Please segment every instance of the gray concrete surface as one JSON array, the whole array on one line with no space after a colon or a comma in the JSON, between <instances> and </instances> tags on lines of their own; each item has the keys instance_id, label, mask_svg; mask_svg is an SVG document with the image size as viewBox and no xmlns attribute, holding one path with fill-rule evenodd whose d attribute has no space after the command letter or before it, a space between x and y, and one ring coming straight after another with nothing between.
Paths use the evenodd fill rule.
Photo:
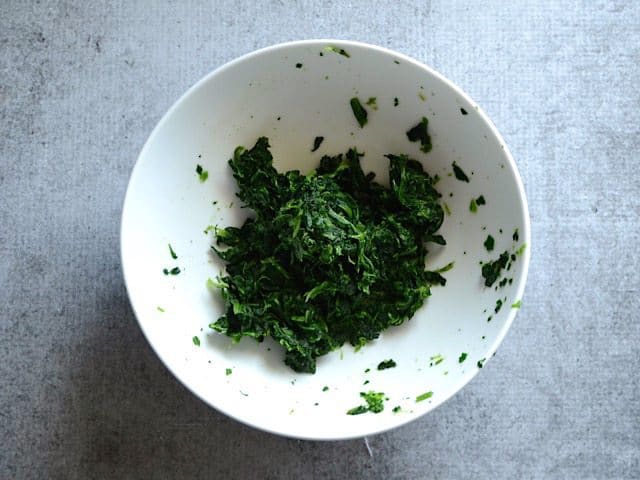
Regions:
<instances>
[{"instance_id":1,"label":"gray concrete surface","mask_svg":"<svg viewBox=\"0 0 640 480\"><path fill-rule=\"evenodd\" d=\"M640 478L639 276L640 212L640 2L570 0L563 2L341 1L200 2L196 1L30 2L3 0L0 13L0 479L179 478L353 478L384 479L443 478ZM186 391L155 357L137 327L122 283L118 245L120 211L128 177L142 144L159 118L183 91L215 67L253 49L286 40L314 37L355 39L391 47L430 64L464 88L485 108L505 137L519 165L527 189L533 225L533 261L522 311L495 359L467 388L437 411L404 428L369 438L374 458L370 458L362 441L323 443L294 441L251 430L213 411Z\"/></svg>"}]
</instances>

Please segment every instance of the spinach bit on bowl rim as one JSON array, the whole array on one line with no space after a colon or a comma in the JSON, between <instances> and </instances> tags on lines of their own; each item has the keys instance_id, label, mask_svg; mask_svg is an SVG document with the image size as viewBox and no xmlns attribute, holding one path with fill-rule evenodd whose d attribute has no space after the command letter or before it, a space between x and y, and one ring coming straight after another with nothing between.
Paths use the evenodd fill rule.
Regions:
<instances>
[{"instance_id":1,"label":"spinach bit on bowl rim","mask_svg":"<svg viewBox=\"0 0 640 480\"><path fill-rule=\"evenodd\" d=\"M485 280L485 286L490 287L496 282L504 268L507 267L510 257L508 251L504 251L497 259L483 264L481 272L482 276Z\"/></svg>"},{"instance_id":2,"label":"spinach bit on bowl rim","mask_svg":"<svg viewBox=\"0 0 640 480\"><path fill-rule=\"evenodd\" d=\"M353 97L350 101L350 105L354 115L357 121L361 128L363 128L367 124L368 120L368 114L366 110L362 105L360 101L357 97Z\"/></svg>"},{"instance_id":3,"label":"spinach bit on bowl rim","mask_svg":"<svg viewBox=\"0 0 640 480\"><path fill-rule=\"evenodd\" d=\"M411 128L406 132L406 136L410 142L414 142L419 141L421 145L420 149L425 153L429 152L432 148L431 138L428 132L428 120L426 117L422 117L422 118L418 124Z\"/></svg>"},{"instance_id":4,"label":"spinach bit on bowl rim","mask_svg":"<svg viewBox=\"0 0 640 480\"><path fill-rule=\"evenodd\" d=\"M202 166L198 163L196 167L196 172L199 178L200 182L205 182L208 178L208 171L204 170Z\"/></svg>"},{"instance_id":5,"label":"spinach bit on bowl rim","mask_svg":"<svg viewBox=\"0 0 640 480\"><path fill-rule=\"evenodd\" d=\"M428 399L432 397L433 396L433 392L431 391L429 391L419 395L415 398L415 402L418 403Z\"/></svg>"},{"instance_id":6,"label":"spinach bit on bowl rim","mask_svg":"<svg viewBox=\"0 0 640 480\"><path fill-rule=\"evenodd\" d=\"M484 245L487 251L489 252L493 251L495 243L495 242L494 238L490 235L488 235L484 243Z\"/></svg>"},{"instance_id":7,"label":"spinach bit on bowl rim","mask_svg":"<svg viewBox=\"0 0 640 480\"><path fill-rule=\"evenodd\" d=\"M313 152L317 151L324 140L324 137L322 136L316 136L314 139L313 146L311 150L311 152Z\"/></svg>"},{"instance_id":8,"label":"spinach bit on bowl rim","mask_svg":"<svg viewBox=\"0 0 640 480\"><path fill-rule=\"evenodd\" d=\"M342 48L332 45L327 45L324 50L330 52L336 53L343 56L347 58L350 58L350 54L345 50ZM322 56L322 52L320 52L320 56Z\"/></svg>"},{"instance_id":9,"label":"spinach bit on bowl rim","mask_svg":"<svg viewBox=\"0 0 640 480\"><path fill-rule=\"evenodd\" d=\"M371 391L367 392L360 392L360 396L366 401L366 405L361 405L353 408L347 411L347 415L357 415L362 414L367 412L378 413L382 412L384 409L385 394L382 392L378 392Z\"/></svg>"},{"instance_id":10,"label":"spinach bit on bowl rim","mask_svg":"<svg viewBox=\"0 0 640 480\"><path fill-rule=\"evenodd\" d=\"M366 103L366 105L371 107L373 110L377 110L378 109L376 97L369 97L369 98Z\"/></svg>"},{"instance_id":11,"label":"spinach bit on bowl rim","mask_svg":"<svg viewBox=\"0 0 640 480\"><path fill-rule=\"evenodd\" d=\"M383 370L396 367L397 366L396 362L392 359L388 359L383 361L378 364L377 369L378 370Z\"/></svg>"},{"instance_id":12,"label":"spinach bit on bowl rim","mask_svg":"<svg viewBox=\"0 0 640 480\"><path fill-rule=\"evenodd\" d=\"M465 172L463 171L461 167L459 167L455 161L452 164L453 172L456 178L456 179L469 183L469 179Z\"/></svg>"}]
</instances>

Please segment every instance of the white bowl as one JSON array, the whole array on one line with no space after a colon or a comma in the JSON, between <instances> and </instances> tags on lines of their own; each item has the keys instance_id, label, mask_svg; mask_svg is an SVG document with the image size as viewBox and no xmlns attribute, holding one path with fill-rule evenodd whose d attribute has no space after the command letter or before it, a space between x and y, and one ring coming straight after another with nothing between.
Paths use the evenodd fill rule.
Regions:
<instances>
[{"instance_id":1,"label":"white bowl","mask_svg":"<svg viewBox=\"0 0 640 480\"><path fill-rule=\"evenodd\" d=\"M179 99L157 125L140 154L129 183L122 215L121 250L125 282L140 327L162 361L183 384L212 407L248 425L278 434L305 439L344 439L377 433L405 424L434 409L464 386L479 370L478 363L493 356L518 311L510 306L522 297L529 263L529 247L520 253L508 274L513 282L497 290L484 287L479 263L530 244L530 225L524 190L514 162L504 142L490 120L467 95L437 72L402 54L362 43L328 40L311 40L276 45L241 57L207 75ZM213 238L202 231L209 225L240 225L247 214L235 196L235 184L227 163L237 145L251 147L259 136L269 137L277 169L311 171L323 154L338 154L353 146L364 152L363 168L377 172L379 181L387 182L385 153L406 153L422 162L428 172L442 177L437 186L450 210L440 231L448 243L427 257L430 270L455 261L454 269L446 273L447 286L432 288L432 296L409 322L383 332L379 339L356 352L350 345L319 359L315 375L295 373L282 363L283 353L274 341L259 343L245 337L237 346L207 327L222 314L222 301L206 289L206 280L217 275L224 266L209 253ZM372 390L387 394L384 412L349 416L345 411L362 403L359 393ZM404 133L426 115L434 149L426 155ZM360 129L348 104L354 95L364 100L376 96L378 110L369 109L369 124ZM453 160L472 178L468 184L451 175ZM470 200L484 194L487 204L470 213ZM197 163L209 172L209 179L201 184L195 172ZM392 358L398 367L378 372L378 362ZM495 250L489 254L482 244L489 233L495 238ZM324 142L316 153L309 152L315 136L324 136ZM345 49L349 57L324 49L329 44ZM180 275L163 275L163 268L180 267ZM416 396L433 391L430 398L416 403ZM506 299L498 314L494 312L497 299ZM169 257L169 242L178 255L177 261ZM519 230L519 242L511 239L515 228ZM431 359L439 354L445 359L439 363ZM459 363L461 352L467 353L466 361ZM200 347L191 340L197 335Z\"/></svg>"}]
</instances>

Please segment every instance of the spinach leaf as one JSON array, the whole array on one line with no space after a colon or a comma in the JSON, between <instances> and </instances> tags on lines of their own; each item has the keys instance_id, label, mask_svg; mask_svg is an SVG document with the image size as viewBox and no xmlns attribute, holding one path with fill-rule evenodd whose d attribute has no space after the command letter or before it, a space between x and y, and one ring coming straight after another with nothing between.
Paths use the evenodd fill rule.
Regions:
<instances>
[{"instance_id":1,"label":"spinach leaf","mask_svg":"<svg viewBox=\"0 0 640 480\"><path fill-rule=\"evenodd\" d=\"M350 101L351 108L356 119L361 128L366 124L368 120L367 121L368 114L357 97L353 97Z\"/></svg>"},{"instance_id":2,"label":"spinach leaf","mask_svg":"<svg viewBox=\"0 0 640 480\"><path fill-rule=\"evenodd\" d=\"M426 117L422 117L421 121L415 126L406 132L407 138L412 142L420 141L421 145L421 150L426 153L430 151L432 147L431 139L428 133L428 120Z\"/></svg>"}]
</instances>

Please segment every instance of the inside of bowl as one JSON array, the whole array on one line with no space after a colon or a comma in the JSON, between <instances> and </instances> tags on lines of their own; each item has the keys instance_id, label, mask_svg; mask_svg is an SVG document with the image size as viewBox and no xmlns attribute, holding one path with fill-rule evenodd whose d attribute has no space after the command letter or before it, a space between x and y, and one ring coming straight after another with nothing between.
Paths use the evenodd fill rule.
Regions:
<instances>
[{"instance_id":1,"label":"inside of bowl","mask_svg":"<svg viewBox=\"0 0 640 480\"><path fill-rule=\"evenodd\" d=\"M142 329L159 356L182 382L208 403L231 416L262 429L303 438L344 438L377 432L402 424L440 404L470 380L492 355L512 321L524 287L528 257L529 226L524 195L517 170L496 130L474 103L442 77L405 56L362 44L313 41L271 47L226 65L196 85L164 117L143 149L130 181L122 222L122 256L128 291ZM323 155L342 153L352 146L364 153L363 169L375 172L380 183L388 182L386 153L405 153L420 161L428 172L441 178L437 185L447 214L440 231L448 245L432 249L427 267L434 270L454 261L454 268L446 273L447 286L433 288L431 297L408 323L385 331L378 340L357 351L348 345L318 360L317 374L297 374L283 364L281 347L268 340L260 344L246 338L236 345L207 327L224 312L220 297L207 290L206 280L217 276L224 265L211 254L212 234L205 231L208 225L241 225L248 213L235 196L235 185L227 163L237 145L251 147L260 136L268 136L277 169L311 171ZM496 259L505 251L509 258L509 270L503 273L504 284L485 287L480 264ZM359 392L385 392L385 410L378 414L346 415L347 410L362 403ZM434 148L426 155L405 133L426 116ZM361 129L348 102L357 96L368 111L368 123ZM378 363L393 358L396 368L377 371ZM455 178L453 161L467 174L468 182ZM208 172L208 179L201 183L195 169L198 164ZM316 136L325 137L318 151L310 152ZM489 235L495 240L491 251L484 245ZM180 274L163 274L177 266ZM365 103L375 97L375 108ZM170 256L169 243L178 257Z\"/></svg>"}]
</instances>

